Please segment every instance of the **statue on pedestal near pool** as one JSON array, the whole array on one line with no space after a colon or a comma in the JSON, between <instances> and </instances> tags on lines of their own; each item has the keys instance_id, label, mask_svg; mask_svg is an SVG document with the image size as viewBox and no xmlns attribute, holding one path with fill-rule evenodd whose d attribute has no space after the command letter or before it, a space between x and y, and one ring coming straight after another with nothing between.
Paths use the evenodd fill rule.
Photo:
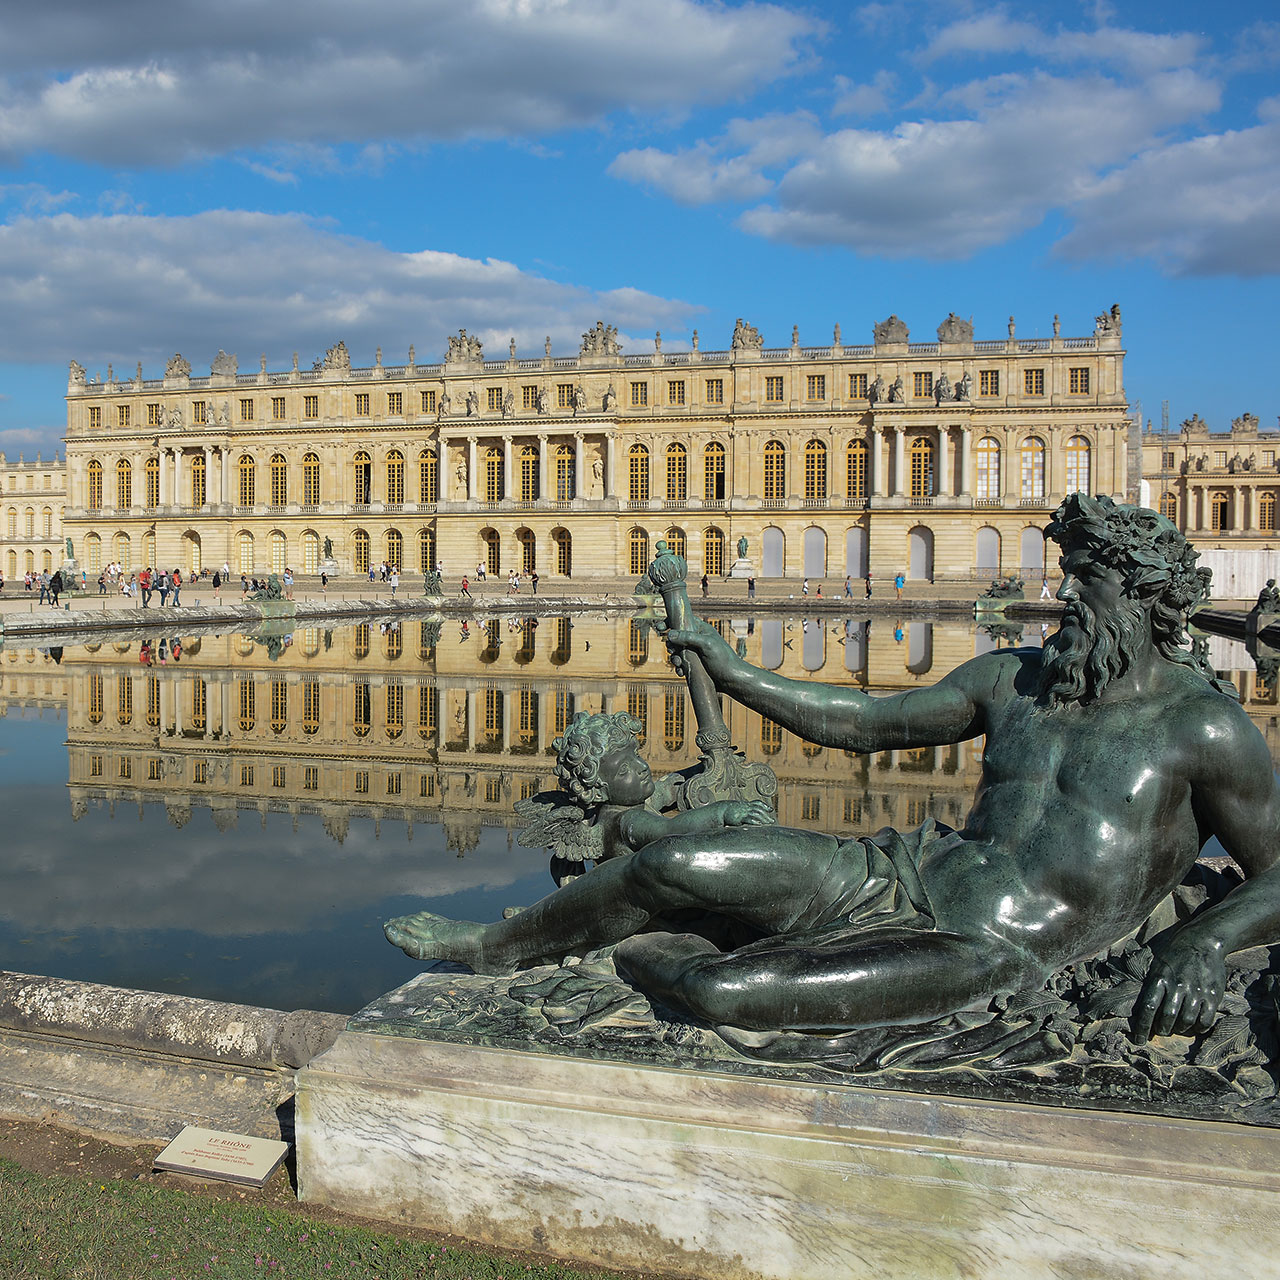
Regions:
<instances>
[{"instance_id":1,"label":"statue on pedestal near pool","mask_svg":"<svg viewBox=\"0 0 1280 1280\"><path fill-rule=\"evenodd\" d=\"M671 581L683 596L684 561L661 553L648 574L668 601L665 638L697 702L702 681L810 742L861 753L934 746L985 737L982 777L972 809L957 831L928 820L919 830L846 838L770 824L759 805L695 823L627 812L650 803L654 785L632 745L620 741L598 756L600 798L582 797L587 819L626 825L627 847L508 920L483 925L419 913L388 922L387 937L416 958L446 958L492 974L617 943L612 959L620 976L657 1006L707 1026L743 1052L781 1061L843 1055L856 1064L931 1038L939 1061L999 1032L978 1027L986 1013L1053 1001L1055 974L1119 952L1145 926L1142 964L1125 971L1129 1040L1209 1033L1228 994L1228 955L1280 939L1280 795L1266 743L1237 702L1183 643L1186 614L1207 594L1209 575L1175 525L1154 512L1076 493L1059 506L1046 532L1062 549L1064 615L1044 649L1007 649L980 655L932 686L884 697L784 677L746 664L711 626L672 606ZM1153 911L1181 886L1208 838L1215 835L1246 875L1211 904L1152 928ZM1040 1042L1059 1032L1042 1019Z\"/></svg>"}]
</instances>

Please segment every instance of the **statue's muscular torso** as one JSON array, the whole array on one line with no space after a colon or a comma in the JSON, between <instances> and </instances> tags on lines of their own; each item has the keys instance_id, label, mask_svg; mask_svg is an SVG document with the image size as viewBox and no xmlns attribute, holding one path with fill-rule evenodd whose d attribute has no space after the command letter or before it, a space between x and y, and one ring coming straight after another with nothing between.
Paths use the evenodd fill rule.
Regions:
<instances>
[{"instance_id":1,"label":"statue's muscular torso","mask_svg":"<svg viewBox=\"0 0 1280 1280\"><path fill-rule=\"evenodd\" d=\"M1184 876L1198 854L1202 842L1191 800L1199 761L1219 725L1217 749L1231 750L1230 729L1241 711L1189 669L1162 662L1154 685L1140 698L1047 711L1032 695L1039 657L1025 652L994 656L982 665L989 676L979 697L987 729L982 774L973 809L962 831L931 848L920 868L940 928L971 936L977 930L1013 941L1048 970L1098 950L1138 926Z\"/></svg>"}]
</instances>

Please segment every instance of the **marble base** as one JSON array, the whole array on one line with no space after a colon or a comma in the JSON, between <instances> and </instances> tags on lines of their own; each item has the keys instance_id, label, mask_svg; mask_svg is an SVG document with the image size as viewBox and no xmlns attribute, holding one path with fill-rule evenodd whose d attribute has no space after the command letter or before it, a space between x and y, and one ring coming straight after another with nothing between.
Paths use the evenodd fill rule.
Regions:
<instances>
[{"instance_id":1,"label":"marble base","mask_svg":"<svg viewBox=\"0 0 1280 1280\"><path fill-rule=\"evenodd\" d=\"M580 1261L716 1280L953 1280L1077 1280L1095 1276L1199 1280L1219 1276L1280 1277L1280 1133L1260 1128L1108 1112L1070 1110L764 1078L349 1031L298 1073L296 1126L299 1197L337 1209Z\"/></svg>"},{"instance_id":2,"label":"marble base","mask_svg":"<svg viewBox=\"0 0 1280 1280\"><path fill-rule=\"evenodd\" d=\"M758 576L755 566L749 559L740 558L735 560L729 571L729 578L749 578Z\"/></svg>"}]
</instances>

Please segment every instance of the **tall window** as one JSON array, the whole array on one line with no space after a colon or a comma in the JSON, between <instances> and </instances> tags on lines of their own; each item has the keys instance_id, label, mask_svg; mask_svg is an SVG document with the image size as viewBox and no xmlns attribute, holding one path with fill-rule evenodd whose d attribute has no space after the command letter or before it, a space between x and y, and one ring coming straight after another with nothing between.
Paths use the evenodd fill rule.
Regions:
<instances>
[{"instance_id":1,"label":"tall window","mask_svg":"<svg viewBox=\"0 0 1280 1280\"><path fill-rule=\"evenodd\" d=\"M559 529L553 531L552 538L555 549L556 573L563 576L571 576L572 568L572 536L567 530Z\"/></svg>"},{"instance_id":2,"label":"tall window","mask_svg":"<svg viewBox=\"0 0 1280 1280\"><path fill-rule=\"evenodd\" d=\"M780 440L772 440L766 443L764 450L764 487L763 496L766 501L782 502L786 496L786 448Z\"/></svg>"},{"instance_id":3,"label":"tall window","mask_svg":"<svg viewBox=\"0 0 1280 1280\"><path fill-rule=\"evenodd\" d=\"M192 458L191 477L191 503L194 508L203 507L207 501L207 471L205 455L198 453Z\"/></svg>"},{"instance_id":4,"label":"tall window","mask_svg":"<svg viewBox=\"0 0 1280 1280\"><path fill-rule=\"evenodd\" d=\"M191 681L191 728L202 734L207 730L207 685L204 679L193 677Z\"/></svg>"},{"instance_id":5,"label":"tall window","mask_svg":"<svg viewBox=\"0 0 1280 1280\"><path fill-rule=\"evenodd\" d=\"M304 413L303 415L305 419L314 420L319 418L319 395L304 395Z\"/></svg>"},{"instance_id":6,"label":"tall window","mask_svg":"<svg viewBox=\"0 0 1280 1280\"><path fill-rule=\"evenodd\" d=\"M133 684L131 676L117 676L117 721L122 727L131 724L133 716Z\"/></svg>"},{"instance_id":7,"label":"tall window","mask_svg":"<svg viewBox=\"0 0 1280 1280\"><path fill-rule=\"evenodd\" d=\"M161 720L160 707L160 684L158 676L150 676L147 680L147 706L145 716L145 723L150 728L158 728Z\"/></svg>"},{"instance_id":8,"label":"tall window","mask_svg":"<svg viewBox=\"0 0 1280 1280\"><path fill-rule=\"evenodd\" d=\"M320 501L320 461L317 454L309 451L304 457L302 462L304 487L303 494L303 501L306 506L318 506Z\"/></svg>"},{"instance_id":9,"label":"tall window","mask_svg":"<svg viewBox=\"0 0 1280 1280\"><path fill-rule=\"evenodd\" d=\"M666 452L666 501L672 503L687 501L688 456L686 447L678 442L673 442L668 445Z\"/></svg>"},{"instance_id":10,"label":"tall window","mask_svg":"<svg viewBox=\"0 0 1280 1280\"><path fill-rule=\"evenodd\" d=\"M683 688L666 691L664 695L664 747L671 752L677 752L683 750L685 742L685 694Z\"/></svg>"},{"instance_id":11,"label":"tall window","mask_svg":"<svg viewBox=\"0 0 1280 1280\"><path fill-rule=\"evenodd\" d=\"M238 505L242 507L249 507L255 503L256 469L253 458L247 454L241 456L238 463Z\"/></svg>"},{"instance_id":12,"label":"tall window","mask_svg":"<svg viewBox=\"0 0 1280 1280\"><path fill-rule=\"evenodd\" d=\"M116 507L122 509L132 506L131 493L131 465L127 459L121 458L116 465Z\"/></svg>"},{"instance_id":13,"label":"tall window","mask_svg":"<svg viewBox=\"0 0 1280 1280\"><path fill-rule=\"evenodd\" d=\"M555 458L556 500L560 502L572 501L576 496L576 461L574 448L568 444L561 444L556 447Z\"/></svg>"},{"instance_id":14,"label":"tall window","mask_svg":"<svg viewBox=\"0 0 1280 1280\"><path fill-rule=\"evenodd\" d=\"M629 553L629 570L632 575L638 576L644 573L649 567L649 542L647 533L643 528L633 527L628 537Z\"/></svg>"},{"instance_id":15,"label":"tall window","mask_svg":"<svg viewBox=\"0 0 1280 1280\"><path fill-rule=\"evenodd\" d=\"M419 531L418 540L419 557L418 562L419 571L425 574L434 570L437 561L436 546L436 535L434 529L424 528Z\"/></svg>"},{"instance_id":16,"label":"tall window","mask_svg":"<svg viewBox=\"0 0 1280 1280\"><path fill-rule=\"evenodd\" d=\"M648 503L650 496L649 451L644 444L634 444L628 453L629 501L633 503Z\"/></svg>"},{"instance_id":17,"label":"tall window","mask_svg":"<svg viewBox=\"0 0 1280 1280\"><path fill-rule=\"evenodd\" d=\"M288 725L288 689L287 682L282 679L271 680L271 704L270 723L272 731L280 735Z\"/></svg>"},{"instance_id":18,"label":"tall window","mask_svg":"<svg viewBox=\"0 0 1280 1280\"><path fill-rule=\"evenodd\" d=\"M630 383L630 402L632 407L645 407L648 403L648 383L639 381Z\"/></svg>"},{"instance_id":19,"label":"tall window","mask_svg":"<svg viewBox=\"0 0 1280 1280\"><path fill-rule=\"evenodd\" d=\"M1024 440L1021 449L1021 497L1025 500L1043 499L1045 495L1045 459L1046 449L1045 442L1037 436L1031 436Z\"/></svg>"},{"instance_id":20,"label":"tall window","mask_svg":"<svg viewBox=\"0 0 1280 1280\"><path fill-rule=\"evenodd\" d=\"M1069 372L1069 394L1088 394L1090 389L1090 369L1086 367L1070 367Z\"/></svg>"},{"instance_id":21,"label":"tall window","mask_svg":"<svg viewBox=\"0 0 1280 1280\"><path fill-rule=\"evenodd\" d=\"M158 457L149 457L144 466L145 483L145 509L154 510L160 505L160 466Z\"/></svg>"},{"instance_id":22,"label":"tall window","mask_svg":"<svg viewBox=\"0 0 1280 1280\"><path fill-rule=\"evenodd\" d=\"M811 502L826 501L828 494L827 453L826 445L820 440L812 439L807 442L805 449L805 500Z\"/></svg>"},{"instance_id":23,"label":"tall window","mask_svg":"<svg viewBox=\"0 0 1280 1280\"><path fill-rule=\"evenodd\" d=\"M269 542L270 560L270 572L279 574L284 572L287 565L287 540L285 535L282 531L276 530L270 534Z\"/></svg>"},{"instance_id":24,"label":"tall window","mask_svg":"<svg viewBox=\"0 0 1280 1280\"><path fill-rule=\"evenodd\" d=\"M252 679L242 679L238 681L239 709L238 723L241 730L247 732L254 728L256 721L256 688Z\"/></svg>"},{"instance_id":25,"label":"tall window","mask_svg":"<svg viewBox=\"0 0 1280 1280\"><path fill-rule=\"evenodd\" d=\"M402 505L404 500L404 456L400 451L392 449L388 454L386 460L386 501L389 505L398 506Z\"/></svg>"},{"instance_id":26,"label":"tall window","mask_svg":"<svg viewBox=\"0 0 1280 1280\"><path fill-rule=\"evenodd\" d=\"M420 393L420 409L422 414L435 414L437 407L437 392L434 388L429 390L422 390Z\"/></svg>"},{"instance_id":27,"label":"tall window","mask_svg":"<svg viewBox=\"0 0 1280 1280\"><path fill-rule=\"evenodd\" d=\"M1210 500L1210 522L1212 531L1227 531L1231 529L1230 506L1230 495L1222 490L1212 493Z\"/></svg>"},{"instance_id":28,"label":"tall window","mask_svg":"<svg viewBox=\"0 0 1280 1280\"><path fill-rule=\"evenodd\" d=\"M321 546L319 536L314 530L305 530L302 536L302 562L303 572L310 574L317 573L319 569L320 551Z\"/></svg>"},{"instance_id":29,"label":"tall window","mask_svg":"<svg viewBox=\"0 0 1280 1280\"><path fill-rule=\"evenodd\" d=\"M357 681L352 684L353 695L352 728L354 735L362 738L368 735L371 727L371 697L370 686L367 681Z\"/></svg>"},{"instance_id":30,"label":"tall window","mask_svg":"<svg viewBox=\"0 0 1280 1280\"><path fill-rule=\"evenodd\" d=\"M525 502L533 502L539 498L539 477L540 463L538 448L531 444L526 444L520 449L519 464L520 501Z\"/></svg>"},{"instance_id":31,"label":"tall window","mask_svg":"<svg viewBox=\"0 0 1280 1280\"><path fill-rule=\"evenodd\" d=\"M429 505L439 501L439 455L435 449L426 449L419 454L419 503Z\"/></svg>"},{"instance_id":32,"label":"tall window","mask_svg":"<svg viewBox=\"0 0 1280 1280\"><path fill-rule=\"evenodd\" d=\"M975 469L975 498L980 501L996 502L1001 498L1000 449L999 442L993 437L988 436L981 439L974 449Z\"/></svg>"},{"instance_id":33,"label":"tall window","mask_svg":"<svg viewBox=\"0 0 1280 1280\"><path fill-rule=\"evenodd\" d=\"M370 456L366 451L362 450L355 455L353 462L353 502L358 505L367 505L371 500L372 465Z\"/></svg>"},{"instance_id":34,"label":"tall window","mask_svg":"<svg viewBox=\"0 0 1280 1280\"><path fill-rule=\"evenodd\" d=\"M274 396L271 401L272 405L272 420L277 422L286 420L286 398L283 396Z\"/></svg>"},{"instance_id":35,"label":"tall window","mask_svg":"<svg viewBox=\"0 0 1280 1280\"><path fill-rule=\"evenodd\" d=\"M253 535L246 531L241 531L238 536L237 542L238 552L238 567L240 572L244 574L253 574L255 566L255 547Z\"/></svg>"},{"instance_id":36,"label":"tall window","mask_svg":"<svg viewBox=\"0 0 1280 1280\"><path fill-rule=\"evenodd\" d=\"M389 416L403 416L403 392L389 392L387 402L387 411Z\"/></svg>"},{"instance_id":37,"label":"tall window","mask_svg":"<svg viewBox=\"0 0 1280 1280\"><path fill-rule=\"evenodd\" d=\"M101 406L90 406L88 410L88 424L90 429L96 429L101 428L102 422L102 411Z\"/></svg>"},{"instance_id":38,"label":"tall window","mask_svg":"<svg viewBox=\"0 0 1280 1280\"><path fill-rule=\"evenodd\" d=\"M101 462L93 458L88 465L88 491L87 508L96 512L102 508L103 479L103 470Z\"/></svg>"},{"instance_id":39,"label":"tall window","mask_svg":"<svg viewBox=\"0 0 1280 1280\"><path fill-rule=\"evenodd\" d=\"M502 501L505 496L505 483L503 451L496 446L491 446L485 451L484 463L485 501L492 503Z\"/></svg>"},{"instance_id":40,"label":"tall window","mask_svg":"<svg viewBox=\"0 0 1280 1280\"><path fill-rule=\"evenodd\" d=\"M1258 526L1260 532L1274 532L1276 528L1276 493L1272 489L1261 492L1259 499L1259 513Z\"/></svg>"},{"instance_id":41,"label":"tall window","mask_svg":"<svg viewBox=\"0 0 1280 1280\"><path fill-rule=\"evenodd\" d=\"M354 555L354 568L357 573L364 574L368 572L371 555L371 546L369 534L363 530L356 530L353 537Z\"/></svg>"},{"instance_id":42,"label":"tall window","mask_svg":"<svg viewBox=\"0 0 1280 1280\"><path fill-rule=\"evenodd\" d=\"M438 729L438 689L433 685L421 684L419 689L418 733L420 738L427 740L435 736Z\"/></svg>"},{"instance_id":43,"label":"tall window","mask_svg":"<svg viewBox=\"0 0 1280 1280\"><path fill-rule=\"evenodd\" d=\"M1177 523L1177 496L1172 492L1166 491L1161 497L1159 503L1159 513L1172 522Z\"/></svg>"},{"instance_id":44,"label":"tall window","mask_svg":"<svg viewBox=\"0 0 1280 1280\"><path fill-rule=\"evenodd\" d=\"M287 503L287 462L282 454L274 454L269 461L271 503L272 507L284 507Z\"/></svg>"},{"instance_id":45,"label":"tall window","mask_svg":"<svg viewBox=\"0 0 1280 1280\"><path fill-rule=\"evenodd\" d=\"M369 393L357 393L355 397L355 415L361 417L366 417L370 416L371 406L371 397Z\"/></svg>"},{"instance_id":46,"label":"tall window","mask_svg":"<svg viewBox=\"0 0 1280 1280\"><path fill-rule=\"evenodd\" d=\"M666 530L664 537L671 552L679 557L687 559L687 538L685 532L680 527L672 526Z\"/></svg>"},{"instance_id":47,"label":"tall window","mask_svg":"<svg viewBox=\"0 0 1280 1280\"><path fill-rule=\"evenodd\" d=\"M126 404L117 405L117 410L118 428L122 430L127 430L130 425L130 406Z\"/></svg>"},{"instance_id":48,"label":"tall window","mask_svg":"<svg viewBox=\"0 0 1280 1280\"><path fill-rule=\"evenodd\" d=\"M386 548L385 558L388 564L398 572L403 568L403 535L398 529L391 529L387 531L385 540Z\"/></svg>"},{"instance_id":49,"label":"tall window","mask_svg":"<svg viewBox=\"0 0 1280 1280\"><path fill-rule=\"evenodd\" d=\"M255 418L255 401L251 398L244 398L240 400L240 422L252 422Z\"/></svg>"},{"instance_id":50,"label":"tall window","mask_svg":"<svg viewBox=\"0 0 1280 1280\"><path fill-rule=\"evenodd\" d=\"M724 446L715 440L707 444L704 450L704 501L723 501L726 496L726 458Z\"/></svg>"},{"instance_id":51,"label":"tall window","mask_svg":"<svg viewBox=\"0 0 1280 1280\"><path fill-rule=\"evenodd\" d=\"M723 531L713 526L704 530L703 549L703 567L705 575L722 576L724 572L724 558L725 540Z\"/></svg>"},{"instance_id":52,"label":"tall window","mask_svg":"<svg viewBox=\"0 0 1280 1280\"><path fill-rule=\"evenodd\" d=\"M89 720L92 725L101 723L104 713L103 677L101 673L92 673L90 680Z\"/></svg>"},{"instance_id":53,"label":"tall window","mask_svg":"<svg viewBox=\"0 0 1280 1280\"><path fill-rule=\"evenodd\" d=\"M1078 492L1088 494L1090 490L1090 444L1086 437L1076 435L1067 440L1065 451L1066 475L1066 492L1071 493Z\"/></svg>"},{"instance_id":54,"label":"tall window","mask_svg":"<svg viewBox=\"0 0 1280 1280\"><path fill-rule=\"evenodd\" d=\"M912 442L910 449L910 496L917 499L931 497L934 493L934 444L925 437L916 437Z\"/></svg>"},{"instance_id":55,"label":"tall window","mask_svg":"<svg viewBox=\"0 0 1280 1280\"><path fill-rule=\"evenodd\" d=\"M850 500L859 501L868 498L868 446L865 440L851 440L846 453L847 471L846 481L847 485L847 494Z\"/></svg>"}]
</instances>

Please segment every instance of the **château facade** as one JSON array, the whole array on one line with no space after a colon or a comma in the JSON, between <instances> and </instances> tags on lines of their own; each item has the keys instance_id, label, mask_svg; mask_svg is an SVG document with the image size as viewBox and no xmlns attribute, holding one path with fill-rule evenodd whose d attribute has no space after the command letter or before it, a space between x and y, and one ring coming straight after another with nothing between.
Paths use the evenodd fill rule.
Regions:
<instances>
[{"instance_id":1,"label":"ch\u00e2teau facade","mask_svg":"<svg viewBox=\"0 0 1280 1280\"><path fill-rule=\"evenodd\" d=\"M33 463L20 458L15 462L8 461L4 453L0 453L0 506L3 510L3 523L0 527L0 568L6 581L13 583L27 573L52 572L63 564L65 557L62 528L66 495L66 466L56 455L51 461L37 456Z\"/></svg>"},{"instance_id":2,"label":"ch\u00e2teau facade","mask_svg":"<svg viewBox=\"0 0 1280 1280\"><path fill-rule=\"evenodd\" d=\"M972 324L950 314L929 343L914 342L896 315L874 326L872 343L844 347L838 326L831 346L766 348L754 327L739 321L728 349L669 352L623 353L614 329L601 323L584 334L578 355L525 358L485 359L480 341L460 331L440 363L391 365L353 368L345 344L337 343L314 368L240 373L236 358L221 352L205 377L178 354L160 379L93 379L73 361L67 395L67 533L80 564L91 574L108 561L192 569L229 563L234 571L316 573L330 554L340 572L362 572L383 559L413 573L441 564L454 577L484 561L490 574L638 576L662 537L688 558L693 576L728 574L743 536L758 576L860 576L962 579L1002 572L1039 573L1044 563L1043 524L1061 497L1075 489L1124 497L1126 417L1120 308L1112 307L1085 337L1045 337L1019 340L1011 317L1005 338L974 341Z\"/></svg>"}]
</instances>

